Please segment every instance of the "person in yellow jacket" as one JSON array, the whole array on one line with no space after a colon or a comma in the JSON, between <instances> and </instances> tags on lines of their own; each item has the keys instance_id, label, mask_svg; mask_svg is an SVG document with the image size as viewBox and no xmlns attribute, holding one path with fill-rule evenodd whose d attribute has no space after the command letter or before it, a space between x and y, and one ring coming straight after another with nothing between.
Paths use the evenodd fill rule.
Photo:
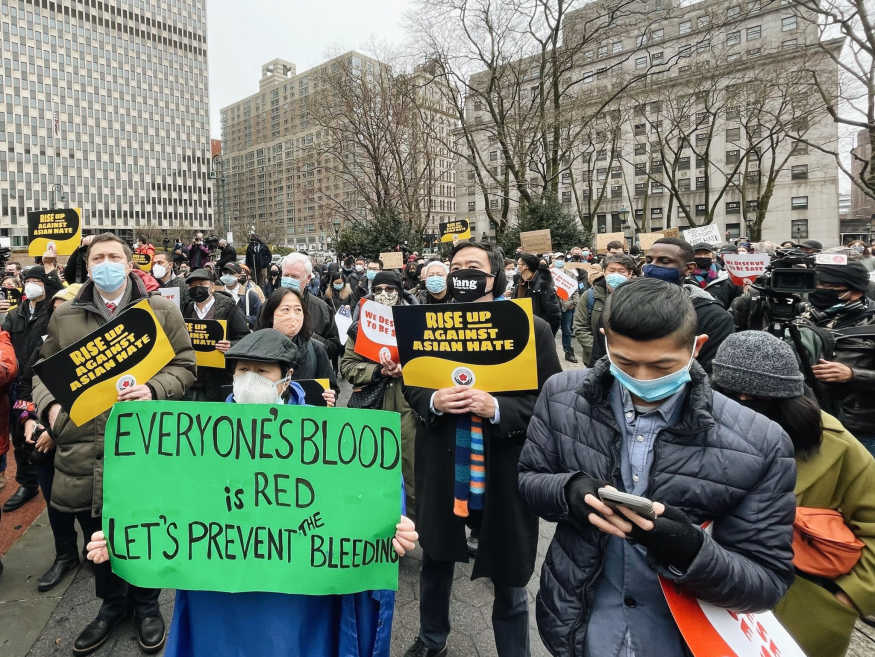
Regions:
<instances>
[{"instance_id":1,"label":"person in yellow jacket","mask_svg":"<svg viewBox=\"0 0 875 657\"><path fill-rule=\"evenodd\" d=\"M797 506L838 510L853 533L864 545L859 561L849 572L834 579L822 578L799 571L791 587L775 608L775 615L809 657L840 657L846 654L856 619L875 613L875 460L861 443L835 418L821 410L813 395L808 396L794 352L786 343L763 331L744 331L730 336L721 344L713 361L712 385L716 388L781 425L794 443L797 472L795 491Z\"/></svg>"}]
</instances>

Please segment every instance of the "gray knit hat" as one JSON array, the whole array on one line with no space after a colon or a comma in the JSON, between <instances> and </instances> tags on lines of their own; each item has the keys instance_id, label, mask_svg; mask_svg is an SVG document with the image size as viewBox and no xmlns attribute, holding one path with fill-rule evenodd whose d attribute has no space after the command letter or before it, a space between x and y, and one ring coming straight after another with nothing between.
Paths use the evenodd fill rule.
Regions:
<instances>
[{"instance_id":1,"label":"gray knit hat","mask_svg":"<svg viewBox=\"0 0 875 657\"><path fill-rule=\"evenodd\" d=\"M721 343L713 360L711 381L716 387L735 393L741 393L760 398L792 398L804 395L804 379L793 351L789 345L766 331L743 331L729 336Z\"/></svg>"}]
</instances>

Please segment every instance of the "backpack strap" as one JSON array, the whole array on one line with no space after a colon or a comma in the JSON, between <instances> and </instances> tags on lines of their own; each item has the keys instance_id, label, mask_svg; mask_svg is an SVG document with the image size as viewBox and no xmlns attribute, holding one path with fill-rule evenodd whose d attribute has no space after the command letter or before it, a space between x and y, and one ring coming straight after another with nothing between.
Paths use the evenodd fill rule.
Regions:
<instances>
[{"instance_id":1,"label":"backpack strap","mask_svg":"<svg viewBox=\"0 0 875 657\"><path fill-rule=\"evenodd\" d=\"M594 290L591 286L586 292L587 296L587 302L586 300L587 310L591 316L595 303L595 299Z\"/></svg>"}]
</instances>

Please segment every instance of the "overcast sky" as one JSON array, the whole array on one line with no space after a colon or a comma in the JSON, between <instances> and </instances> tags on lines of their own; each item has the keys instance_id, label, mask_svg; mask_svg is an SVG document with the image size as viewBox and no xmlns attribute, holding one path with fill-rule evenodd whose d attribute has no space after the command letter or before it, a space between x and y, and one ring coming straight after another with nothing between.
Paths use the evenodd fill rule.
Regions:
<instances>
[{"instance_id":1,"label":"overcast sky","mask_svg":"<svg viewBox=\"0 0 875 657\"><path fill-rule=\"evenodd\" d=\"M295 63L298 73L308 69L337 53L352 50L366 50L369 43L397 43L403 39L400 25L403 12L409 4L407 0L248 0L209 0L207 5L211 133L212 138L221 138L220 109L257 91L261 65L277 57Z\"/></svg>"}]
</instances>

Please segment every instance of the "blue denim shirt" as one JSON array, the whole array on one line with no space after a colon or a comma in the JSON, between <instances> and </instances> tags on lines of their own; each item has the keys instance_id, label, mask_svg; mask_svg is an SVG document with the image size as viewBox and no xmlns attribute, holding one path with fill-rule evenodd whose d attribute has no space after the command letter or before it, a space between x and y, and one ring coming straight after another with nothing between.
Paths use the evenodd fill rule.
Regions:
<instances>
[{"instance_id":1,"label":"blue denim shirt","mask_svg":"<svg viewBox=\"0 0 875 657\"><path fill-rule=\"evenodd\" d=\"M646 549L616 537L609 537L605 554L602 574L595 584L594 599L586 636L586 657L682 657L686 654L684 642L673 620L658 582L657 575L646 563ZM662 429L675 423L687 394L686 387L653 409L637 410L627 390L615 381L609 393L609 400L613 414L621 431L621 471L623 488L630 493L643 496L647 491L657 435Z\"/></svg>"}]
</instances>

